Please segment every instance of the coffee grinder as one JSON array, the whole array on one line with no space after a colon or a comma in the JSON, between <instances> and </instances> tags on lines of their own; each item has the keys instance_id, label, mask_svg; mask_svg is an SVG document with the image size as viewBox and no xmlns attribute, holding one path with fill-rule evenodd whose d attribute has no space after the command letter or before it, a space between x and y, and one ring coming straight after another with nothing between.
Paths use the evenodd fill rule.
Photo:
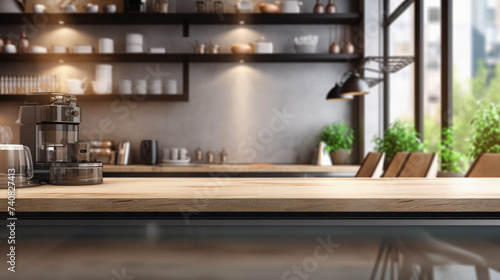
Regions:
<instances>
[{"instance_id":1,"label":"coffee grinder","mask_svg":"<svg viewBox=\"0 0 500 280\"><path fill-rule=\"evenodd\" d=\"M58 185L88 185L99 184L103 182L103 163L90 161L90 142L79 142L79 126L81 122L81 108L77 105L75 96L62 93L33 93L27 95L25 103L21 108L20 113L21 126L20 131L20 143L30 148L34 164L34 175L33 179Z\"/></svg>"}]
</instances>

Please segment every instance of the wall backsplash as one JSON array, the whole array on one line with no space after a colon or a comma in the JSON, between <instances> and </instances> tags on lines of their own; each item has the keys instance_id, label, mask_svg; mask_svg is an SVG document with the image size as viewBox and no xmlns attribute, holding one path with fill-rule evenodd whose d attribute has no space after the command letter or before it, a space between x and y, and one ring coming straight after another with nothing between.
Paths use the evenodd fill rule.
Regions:
<instances>
[{"instance_id":1,"label":"wall backsplash","mask_svg":"<svg viewBox=\"0 0 500 280\"><path fill-rule=\"evenodd\" d=\"M132 141L133 161L139 163L138 152L139 144L142 139L158 139L161 147L186 147L192 152L197 147L219 153L224 147L229 155L229 161L235 163L260 162L285 163L308 163L322 127L328 123L343 120L355 126L357 121L353 102L325 102L325 95L349 66L348 64L314 63L285 63L281 64L261 63L192 63L190 69L190 102L186 103L122 101L118 98L115 102L79 102L83 112L83 124L80 131L81 139L96 138ZM228 52L231 43L255 41L260 36L264 36L274 42L275 52L293 53L293 36L316 34L320 36L318 52L327 53L329 41L329 26L302 25L292 26L191 26L190 38L183 38L181 26L44 26L32 40L33 44L49 47L54 44L70 45L87 43L96 46L98 37L109 37L115 39L115 51L123 50L125 33L138 32L145 34L147 48L158 46L165 47L171 52L193 52L191 44L196 40L201 41L211 40L222 46L222 52ZM67 77L80 78L86 76L93 80L94 64L20 64L2 64L0 74L62 73L63 80ZM177 79L180 87L182 83L181 64L148 64L113 63L113 82L116 89L120 79L138 79L147 74L147 67L169 73L169 78ZM19 142L19 127L15 123L21 102L1 102L0 107L0 125L11 125L15 135L14 141ZM19 32L19 26L0 26L0 33ZM347 12L350 1L335 1L341 11ZM177 11L186 11L195 1L183 1ZM312 10L315 0L305 2L304 11Z\"/></svg>"}]
</instances>

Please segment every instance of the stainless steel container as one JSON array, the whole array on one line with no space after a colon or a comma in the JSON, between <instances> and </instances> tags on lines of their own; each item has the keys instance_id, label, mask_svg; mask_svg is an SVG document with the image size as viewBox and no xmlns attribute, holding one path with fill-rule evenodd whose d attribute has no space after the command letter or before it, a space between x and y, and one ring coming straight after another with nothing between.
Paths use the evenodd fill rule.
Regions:
<instances>
[{"instance_id":1,"label":"stainless steel container","mask_svg":"<svg viewBox=\"0 0 500 280\"><path fill-rule=\"evenodd\" d=\"M128 141L121 141L118 148L117 165L126 165L130 164L130 151L131 143Z\"/></svg>"},{"instance_id":2,"label":"stainless steel container","mask_svg":"<svg viewBox=\"0 0 500 280\"><path fill-rule=\"evenodd\" d=\"M169 13L170 11L170 0L155 0L154 5L155 8L154 9L156 13Z\"/></svg>"}]
</instances>

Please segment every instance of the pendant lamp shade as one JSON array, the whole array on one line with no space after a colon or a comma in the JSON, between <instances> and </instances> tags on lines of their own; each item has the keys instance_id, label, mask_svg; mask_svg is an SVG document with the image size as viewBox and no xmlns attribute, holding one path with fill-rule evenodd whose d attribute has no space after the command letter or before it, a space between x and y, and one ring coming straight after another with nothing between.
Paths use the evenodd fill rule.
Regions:
<instances>
[{"instance_id":1,"label":"pendant lamp shade","mask_svg":"<svg viewBox=\"0 0 500 280\"><path fill-rule=\"evenodd\" d=\"M342 86L341 88L341 92L339 92L343 95L349 95L351 96L364 95L369 93L369 87L366 81L362 78L356 73L354 73L348 78Z\"/></svg>"},{"instance_id":2,"label":"pendant lamp shade","mask_svg":"<svg viewBox=\"0 0 500 280\"><path fill-rule=\"evenodd\" d=\"M341 93L341 88L337 83L329 92L326 98L326 100L331 101L346 101L355 99L352 97L354 96L343 96Z\"/></svg>"}]
</instances>

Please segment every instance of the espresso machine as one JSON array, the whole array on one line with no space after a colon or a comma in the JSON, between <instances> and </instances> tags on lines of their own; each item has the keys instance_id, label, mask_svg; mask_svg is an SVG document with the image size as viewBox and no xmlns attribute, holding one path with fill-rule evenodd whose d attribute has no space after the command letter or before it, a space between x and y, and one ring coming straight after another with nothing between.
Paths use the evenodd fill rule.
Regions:
<instances>
[{"instance_id":1,"label":"espresso machine","mask_svg":"<svg viewBox=\"0 0 500 280\"><path fill-rule=\"evenodd\" d=\"M28 147L31 151L34 164L34 175L33 179L58 185L90 185L103 183L103 163L90 161L90 142L79 142L79 126L81 122L81 108L77 105L75 96L62 93L33 93L27 95L25 103L20 110L20 140L21 144Z\"/></svg>"}]
</instances>

